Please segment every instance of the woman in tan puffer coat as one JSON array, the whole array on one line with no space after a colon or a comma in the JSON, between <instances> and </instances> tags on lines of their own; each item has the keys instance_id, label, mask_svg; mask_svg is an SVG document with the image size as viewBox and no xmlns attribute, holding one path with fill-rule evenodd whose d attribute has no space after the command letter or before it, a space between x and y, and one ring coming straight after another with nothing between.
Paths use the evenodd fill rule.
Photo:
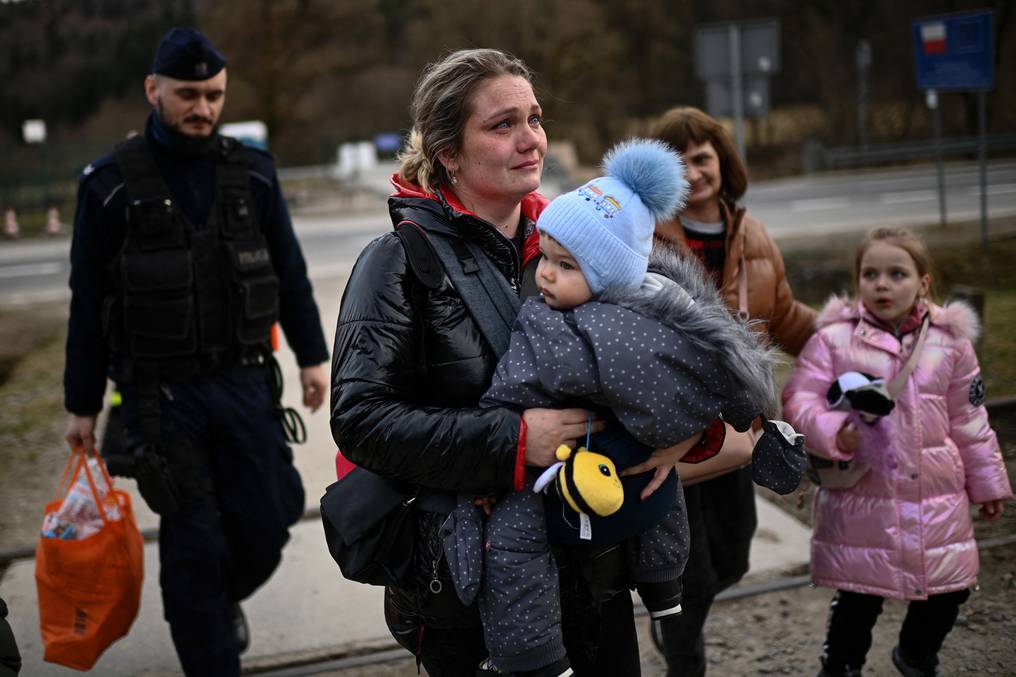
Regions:
<instances>
[{"instance_id":1,"label":"woman in tan puffer coat","mask_svg":"<svg viewBox=\"0 0 1016 677\"><path fill-rule=\"evenodd\" d=\"M656 225L656 246L676 249L681 255L697 255L732 312L756 321L756 327L786 352L796 355L814 331L815 311L795 300L785 275L783 257L764 227L736 203L747 190L747 173L726 130L717 121L696 108L682 107L667 111L652 127L649 135L668 143L684 155L690 192L685 209L673 220ZM691 531L691 551L684 575L684 614L659 626L670 677L705 674L704 626L714 596L741 578L748 570L750 544L757 522L750 469L743 469L684 488ZM728 427L727 435L737 434Z\"/></svg>"}]
</instances>

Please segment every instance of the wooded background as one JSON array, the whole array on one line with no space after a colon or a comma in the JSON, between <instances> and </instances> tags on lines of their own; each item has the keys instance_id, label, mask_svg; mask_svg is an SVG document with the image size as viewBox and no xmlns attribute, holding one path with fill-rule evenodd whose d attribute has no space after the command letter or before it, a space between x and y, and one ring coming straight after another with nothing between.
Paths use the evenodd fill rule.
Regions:
<instances>
[{"instance_id":1,"label":"wooded background","mask_svg":"<svg viewBox=\"0 0 1016 677\"><path fill-rule=\"evenodd\" d=\"M339 142L372 138L377 132L406 132L411 89L425 64L456 48L487 46L506 49L521 57L536 73L537 94L544 107L550 139L574 141L581 160L592 161L619 137L641 130L657 114L677 104L705 105L704 86L694 75L695 30L708 23L774 18L781 24L782 71L771 79L772 114L750 126L748 141L754 172L768 164L772 174L798 171L801 144L812 140L836 146L858 143L856 46L862 38L871 41L869 140L876 142L930 137L931 118L915 82L912 22L917 17L983 8L994 10L997 88L987 97L990 133L1016 132L1016 41L1012 1L912 0L757 0L751 3L731 0L515 0L509 3L433 0L0 0L0 159L0 186L55 174L71 176L132 129L141 129L147 110L142 84L161 36L173 25L195 25L208 34L229 59L229 89L223 121L262 119L269 126L271 147L283 166L333 162ZM976 133L976 99L971 93L942 96L945 136ZM38 148L24 148L21 123L30 117L46 120L50 138Z\"/></svg>"}]
</instances>

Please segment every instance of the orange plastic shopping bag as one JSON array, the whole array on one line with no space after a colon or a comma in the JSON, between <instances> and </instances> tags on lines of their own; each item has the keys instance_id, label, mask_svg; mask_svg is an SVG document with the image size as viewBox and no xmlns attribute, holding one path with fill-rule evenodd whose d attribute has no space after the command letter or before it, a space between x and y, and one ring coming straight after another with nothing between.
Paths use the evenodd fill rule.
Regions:
<instances>
[{"instance_id":1,"label":"orange plastic shopping bag","mask_svg":"<svg viewBox=\"0 0 1016 677\"><path fill-rule=\"evenodd\" d=\"M36 549L36 571L41 633L45 649L44 660L80 670L90 670L106 647L127 633L138 611L143 577L143 542L135 521L129 495L113 487L112 481L100 457L75 450L71 454L60 485L62 497L46 505L43 532Z\"/></svg>"}]
</instances>

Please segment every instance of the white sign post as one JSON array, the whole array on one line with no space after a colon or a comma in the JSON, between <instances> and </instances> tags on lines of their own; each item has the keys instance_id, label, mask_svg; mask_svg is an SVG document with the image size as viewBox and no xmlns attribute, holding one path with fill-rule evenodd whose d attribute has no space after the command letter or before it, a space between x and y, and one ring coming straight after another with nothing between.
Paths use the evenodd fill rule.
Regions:
<instances>
[{"instance_id":1,"label":"white sign post","mask_svg":"<svg viewBox=\"0 0 1016 677\"><path fill-rule=\"evenodd\" d=\"M769 78L780 71L780 51L779 23L773 19L752 22L709 25L699 28L696 33L696 67L698 78L706 83L706 106L708 114L718 117L729 115L733 117L736 143L741 159L745 160L744 116L759 118L769 114Z\"/></svg>"}]
</instances>

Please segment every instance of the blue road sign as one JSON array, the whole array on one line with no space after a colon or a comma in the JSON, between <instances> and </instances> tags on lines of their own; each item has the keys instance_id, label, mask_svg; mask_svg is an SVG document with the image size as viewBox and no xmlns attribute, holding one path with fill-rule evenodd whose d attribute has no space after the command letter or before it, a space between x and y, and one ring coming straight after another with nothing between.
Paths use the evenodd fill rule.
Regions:
<instances>
[{"instance_id":1,"label":"blue road sign","mask_svg":"<svg viewBox=\"0 0 1016 677\"><path fill-rule=\"evenodd\" d=\"M917 19L913 23L918 87L922 89L953 90L989 90L994 88L993 29L992 12L987 10L975 12Z\"/></svg>"}]
</instances>

